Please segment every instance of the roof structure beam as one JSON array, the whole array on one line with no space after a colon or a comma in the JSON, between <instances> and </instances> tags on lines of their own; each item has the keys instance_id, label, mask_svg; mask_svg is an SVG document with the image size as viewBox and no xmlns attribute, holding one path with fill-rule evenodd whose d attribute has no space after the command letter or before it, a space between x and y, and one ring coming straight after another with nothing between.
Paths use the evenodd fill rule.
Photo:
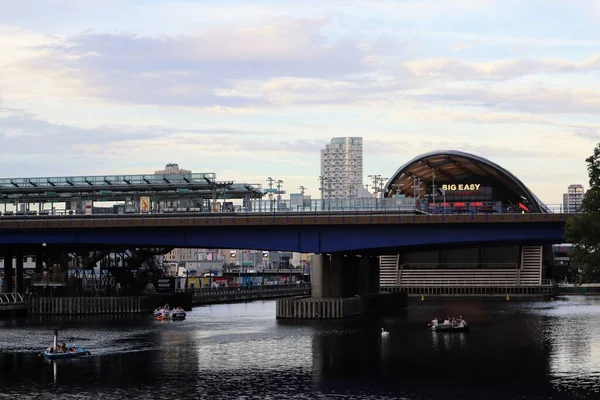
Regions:
<instances>
[{"instance_id":1,"label":"roof structure beam","mask_svg":"<svg viewBox=\"0 0 600 400\"><path fill-rule=\"evenodd\" d=\"M478 164L474 162L470 161L468 161L470 165L473 165L485 175L489 175L489 172L484 169ZM453 164L460 167L464 169L465 168L465 164L458 161L454 159L451 160Z\"/></svg>"},{"instance_id":2,"label":"roof structure beam","mask_svg":"<svg viewBox=\"0 0 600 400\"><path fill-rule=\"evenodd\" d=\"M436 166L432 164L425 160L421 160L420 162L425 165L432 169L436 175L438 175L446 179L451 180L456 178L451 177L442 171Z\"/></svg>"}]
</instances>

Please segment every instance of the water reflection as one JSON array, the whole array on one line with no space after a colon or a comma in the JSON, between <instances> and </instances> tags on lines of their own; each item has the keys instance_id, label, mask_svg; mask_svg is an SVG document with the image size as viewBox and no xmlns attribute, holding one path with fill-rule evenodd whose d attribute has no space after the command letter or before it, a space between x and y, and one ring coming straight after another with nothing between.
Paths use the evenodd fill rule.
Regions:
<instances>
[{"instance_id":1,"label":"water reflection","mask_svg":"<svg viewBox=\"0 0 600 400\"><path fill-rule=\"evenodd\" d=\"M274 320L274 302L267 302L196 309L181 323L159 324L147 318L131 321L90 321L35 320L4 324L0 338L0 383L3 395L22 398L47 398L49 393L61 398L102 397L106 399L168 398L191 397L202 399L241 398L311 399L321 397L383 399L387 398L430 399L548 399L598 399L600 375L600 332L595 329L600 312L600 299L572 298L550 303L417 303L404 314L394 317L370 317L340 322L278 322ZM93 352L93 356L80 359L47 362L36 354L52 340L49 328L58 324L65 327L64 336L81 340ZM455 315L464 314L472 326L469 333L442 333L429 331L425 325L435 315ZM381 338L381 327L391 332L388 338Z\"/></svg>"}]
</instances>

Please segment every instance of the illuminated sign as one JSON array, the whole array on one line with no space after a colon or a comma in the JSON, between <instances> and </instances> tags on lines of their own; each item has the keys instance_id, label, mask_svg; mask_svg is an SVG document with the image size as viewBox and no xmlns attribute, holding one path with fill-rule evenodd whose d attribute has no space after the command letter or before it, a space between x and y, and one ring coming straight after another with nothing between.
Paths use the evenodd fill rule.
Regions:
<instances>
[{"instance_id":1,"label":"illuminated sign","mask_svg":"<svg viewBox=\"0 0 600 400\"><path fill-rule=\"evenodd\" d=\"M449 191L476 191L480 190L481 184L445 184L443 185L442 186L442 190Z\"/></svg>"}]
</instances>

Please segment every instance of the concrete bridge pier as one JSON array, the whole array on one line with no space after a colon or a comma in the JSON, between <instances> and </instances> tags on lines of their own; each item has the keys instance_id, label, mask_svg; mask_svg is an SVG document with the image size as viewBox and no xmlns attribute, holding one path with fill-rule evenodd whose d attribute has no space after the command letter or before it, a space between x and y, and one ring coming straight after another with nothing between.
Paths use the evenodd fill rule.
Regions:
<instances>
[{"instance_id":1,"label":"concrete bridge pier","mask_svg":"<svg viewBox=\"0 0 600 400\"><path fill-rule=\"evenodd\" d=\"M42 273L43 269L44 257L44 252L42 248L40 248L36 250L36 252L35 273L37 274Z\"/></svg>"},{"instance_id":2,"label":"concrete bridge pier","mask_svg":"<svg viewBox=\"0 0 600 400\"><path fill-rule=\"evenodd\" d=\"M4 293L13 293L13 254L11 250L5 250L4 255L4 276L3 281L4 285L3 290Z\"/></svg>"},{"instance_id":3,"label":"concrete bridge pier","mask_svg":"<svg viewBox=\"0 0 600 400\"><path fill-rule=\"evenodd\" d=\"M24 263L24 253L21 251L17 251L15 254L15 288L17 293L23 294L24 290L23 286L24 280L24 269L23 271Z\"/></svg>"},{"instance_id":4,"label":"concrete bridge pier","mask_svg":"<svg viewBox=\"0 0 600 400\"><path fill-rule=\"evenodd\" d=\"M384 308L389 305L398 306L398 298L405 298L403 294L390 295L379 291L379 263L378 256L366 255L349 255L338 253L330 254L316 254L312 256L311 265L311 297L278 299L277 304L277 318L316 319L328 319L349 317Z\"/></svg>"}]
</instances>

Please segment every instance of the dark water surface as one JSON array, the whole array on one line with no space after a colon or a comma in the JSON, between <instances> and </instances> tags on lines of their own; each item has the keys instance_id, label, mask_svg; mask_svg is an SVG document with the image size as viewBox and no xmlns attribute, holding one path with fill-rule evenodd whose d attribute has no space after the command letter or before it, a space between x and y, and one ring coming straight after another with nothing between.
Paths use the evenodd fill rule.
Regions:
<instances>
[{"instance_id":1,"label":"dark water surface","mask_svg":"<svg viewBox=\"0 0 600 400\"><path fill-rule=\"evenodd\" d=\"M434 301L415 302L399 316L363 318L351 321L290 323L276 321L274 301L195 308L186 321L156 322L149 318L117 319L26 320L0 322L0 398L37 399L55 398L160 399L194 398L203 399L448 399L600 399L600 297L567 297L551 302L521 303L514 302ZM61 327L61 338L87 347L94 355L82 359L46 362L36 354L52 342L52 333L49 328ZM428 331L425 325L432 317L462 314L472 326L469 333L439 334ZM381 339L381 326L390 331L389 337Z\"/></svg>"}]
</instances>

